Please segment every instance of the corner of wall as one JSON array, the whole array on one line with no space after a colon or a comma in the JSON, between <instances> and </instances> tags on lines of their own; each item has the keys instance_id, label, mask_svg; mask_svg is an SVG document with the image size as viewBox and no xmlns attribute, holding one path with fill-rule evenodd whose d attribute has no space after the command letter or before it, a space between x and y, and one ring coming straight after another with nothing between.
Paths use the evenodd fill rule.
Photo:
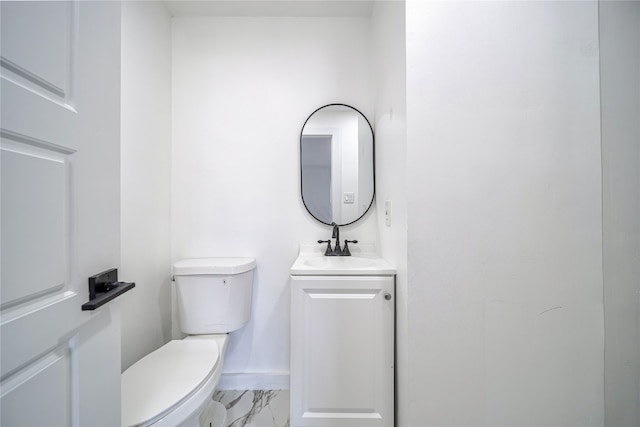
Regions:
<instances>
[{"instance_id":1,"label":"corner of wall","mask_svg":"<svg viewBox=\"0 0 640 427\"><path fill-rule=\"evenodd\" d=\"M372 19L373 57L374 67L376 150L376 191L377 223L380 249L383 257L395 265L397 270L396 281L396 426L407 426L409 422L409 391L408 384L409 372L408 343L407 227L406 165L406 60L405 1L379 1L374 3ZM387 213L390 221L387 226ZM385 212L390 205L390 212Z\"/></svg>"},{"instance_id":2,"label":"corner of wall","mask_svg":"<svg viewBox=\"0 0 640 427\"><path fill-rule=\"evenodd\" d=\"M121 114L121 253L120 276L136 282L137 287L122 300L122 366L123 370L170 339L171 318L170 313L170 227L171 121L171 18L163 2L122 2Z\"/></svg>"}]
</instances>

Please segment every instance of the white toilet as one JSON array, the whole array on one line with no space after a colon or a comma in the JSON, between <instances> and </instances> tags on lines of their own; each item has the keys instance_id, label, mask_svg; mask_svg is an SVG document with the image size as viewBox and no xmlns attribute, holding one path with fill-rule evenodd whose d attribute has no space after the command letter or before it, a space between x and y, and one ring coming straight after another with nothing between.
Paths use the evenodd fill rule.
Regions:
<instances>
[{"instance_id":1,"label":"white toilet","mask_svg":"<svg viewBox=\"0 0 640 427\"><path fill-rule=\"evenodd\" d=\"M250 320L254 269L257 263L251 258L200 258L177 261L174 265L173 272L175 280L180 329L189 336L181 340L173 340L140 360L126 370L121 376L122 398L122 426L149 426L160 427L199 426L199 417L205 407L211 403L212 396L221 374L227 342L227 334L244 326Z\"/></svg>"}]
</instances>

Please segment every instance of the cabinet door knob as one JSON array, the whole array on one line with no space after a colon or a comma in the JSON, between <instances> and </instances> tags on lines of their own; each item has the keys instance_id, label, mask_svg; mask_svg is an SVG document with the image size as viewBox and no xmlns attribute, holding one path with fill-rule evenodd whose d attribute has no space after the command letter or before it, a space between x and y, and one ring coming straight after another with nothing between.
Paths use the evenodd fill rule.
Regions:
<instances>
[{"instance_id":1,"label":"cabinet door knob","mask_svg":"<svg viewBox=\"0 0 640 427\"><path fill-rule=\"evenodd\" d=\"M392 297L390 293L384 293L386 294L384 296L385 300L389 301L387 300L391 300Z\"/></svg>"}]
</instances>

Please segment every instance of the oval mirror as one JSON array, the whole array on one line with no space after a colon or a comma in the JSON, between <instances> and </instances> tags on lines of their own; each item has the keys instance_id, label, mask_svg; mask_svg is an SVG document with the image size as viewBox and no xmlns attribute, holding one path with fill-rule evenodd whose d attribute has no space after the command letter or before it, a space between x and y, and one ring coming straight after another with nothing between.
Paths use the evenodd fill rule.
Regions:
<instances>
[{"instance_id":1,"label":"oval mirror","mask_svg":"<svg viewBox=\"0 0 640 427\"><path fill-rule=\"evenodd\" d=\"M374 155L374 136L371 124L361 112L350 106L342 104L329 104L316 110L308 117L303 126L300 138L301 192L303 203L310 214L319 221L329 225L333 222L341 226L350 224L361 218L372 206L375 190Z\"/></svg>"}]
</instances>

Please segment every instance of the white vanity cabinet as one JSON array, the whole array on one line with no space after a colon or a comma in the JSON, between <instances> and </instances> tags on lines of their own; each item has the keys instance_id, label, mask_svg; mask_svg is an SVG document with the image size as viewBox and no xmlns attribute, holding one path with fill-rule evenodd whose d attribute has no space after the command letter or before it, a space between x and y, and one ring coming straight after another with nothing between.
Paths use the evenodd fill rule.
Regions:
<instances>
[{"instance_id":1,"label":"white vanity cabinet","mask_svg":"<svg viewBox=\"0 0 640 427\"><path fill-rule=\"evenodd\" d=\"M369 427L392 427L394 423L394 316L395 296L393 275L368 276L292 275L291 318L291 427L329 426L334 427L364 426Z\"/></svg>"}]
</instances>

